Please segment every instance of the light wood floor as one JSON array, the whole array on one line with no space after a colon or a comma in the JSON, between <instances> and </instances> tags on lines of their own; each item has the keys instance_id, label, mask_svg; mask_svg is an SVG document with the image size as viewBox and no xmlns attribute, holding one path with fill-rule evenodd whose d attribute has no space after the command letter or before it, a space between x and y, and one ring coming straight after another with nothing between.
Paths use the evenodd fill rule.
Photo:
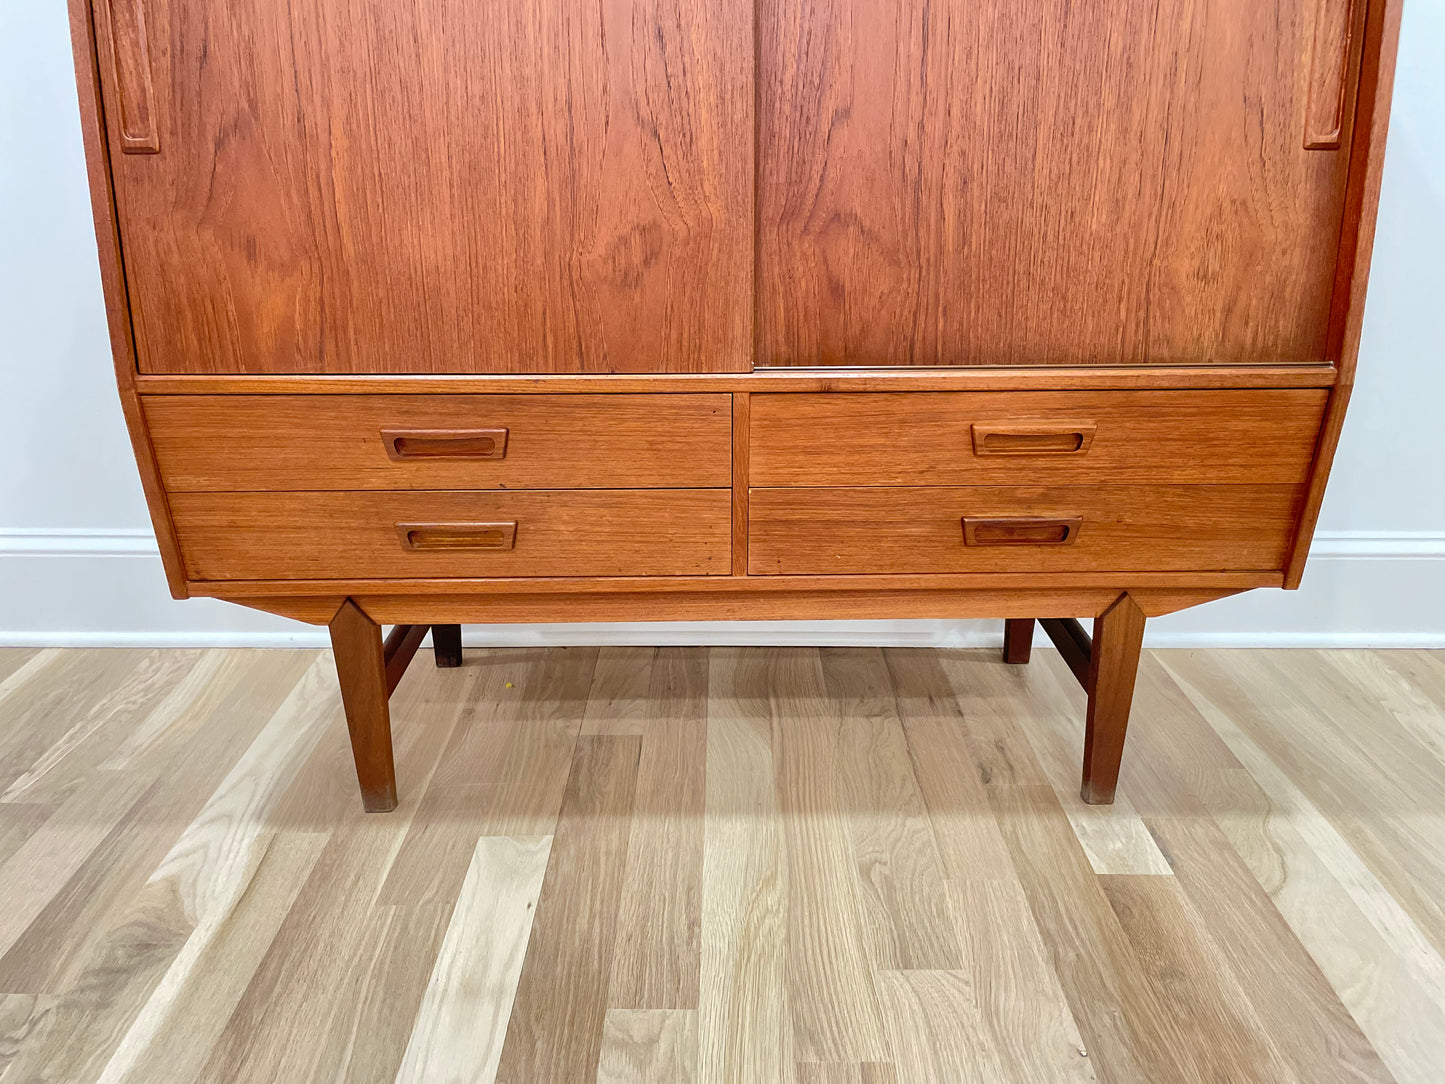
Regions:
<instances>
[{"instance_id":1,"label":"light wood floor","mask_svg":"<svg viewBox=\"0 0 1445 1084\"><path fill-rule=\"evenodd\" d=\"M1087 808L1076 799L1083 695L1051 650L1016 668L983 651L561 649L470 652L462 670L437 670L421 655L393 698L401 808L387 816L361 814L329 656L299 651L0 651L0 1084L37 1081L738 1082L894 1084L1087 1081L1306 1084L1445 1081L1445 653L1161 652L1145 656L1117 805Z\"/></svg>"}]
</instances>

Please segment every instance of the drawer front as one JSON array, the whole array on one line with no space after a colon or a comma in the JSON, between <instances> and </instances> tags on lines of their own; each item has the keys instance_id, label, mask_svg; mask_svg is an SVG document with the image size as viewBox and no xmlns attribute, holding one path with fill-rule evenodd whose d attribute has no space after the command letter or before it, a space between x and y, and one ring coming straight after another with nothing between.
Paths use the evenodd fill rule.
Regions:
<instances>
[{"instance_id":1,"label":"drawer front","mask_svg":"<svg viewBox=\"0 0 1445 1084\"><path fill-rule=\"evenodd\" d=\"M730 570L730 493L726 490L614 490L608 491L426 492L174 493L170 505L187 571L194 580L301 579L367 579L477 577L697 575L727 574Z\"/></svg>"},{"instance_id":2,"label":"drawer front","mask_svg":"<svg viewBox=\"0 0 1445 1084\"><path fill-rule=\"evenodd\" d=\"M461 395L279 395L149 396L143 401L162 475L168 491L276 491L392 489L706 488L730 485L731 398L728 394Z\"/></svg>"},{"instance_id":3,"label":"drawer front","mask_svg":"<svg viewBox=\"0 0 1445 1084\"><path fill-rule=\"evenodd\" d=\"M751 397L750 475L753 486L1036 485L1119 482L1293 484L1306 480L1328 393L1323 389L1169 391L756 394Z\"/></svg>"},{"instance_id":4,"label":"drawer front","mask_svg":"<svg viewBox=\"0 0 1445 1084\"><path fill-rule=\"evenodd\" d=\"M887 487L755 489L750 492L749 569L752 574L925 574L1051 571L1244 571L1281 569L1304 493L1303 486L1112 485L1060 487L891 488Z\"/></svg>"}]
</instances>

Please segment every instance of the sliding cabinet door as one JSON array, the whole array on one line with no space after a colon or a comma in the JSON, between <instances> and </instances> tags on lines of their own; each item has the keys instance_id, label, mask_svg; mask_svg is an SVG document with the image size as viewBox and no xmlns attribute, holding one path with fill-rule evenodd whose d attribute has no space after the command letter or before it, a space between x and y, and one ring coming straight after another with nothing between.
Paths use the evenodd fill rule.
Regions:
<instances>
[{"instance_id":1,"label":"sliding cabinet door","mask_svg":"<svg viewBox=\"0 0 1445 1084\"><path fill-rule=\"evenodd\" d=\"M128 291L134 314L140 369L150 373L615 372L730 371L748 368L752 349L754 19L750 0L93 0Z\"/></svg>"},{"instance_id":2,"label":"sliding cabinet door","mask_svg":"<svg viewBox=\"0 0 1445 1084\"><path fill-rule=\"evenodd\" d=\"M1288 363L1324 361L1366 0L759 0L759 365L956 365Z\"/></svg>"}]
</instances>

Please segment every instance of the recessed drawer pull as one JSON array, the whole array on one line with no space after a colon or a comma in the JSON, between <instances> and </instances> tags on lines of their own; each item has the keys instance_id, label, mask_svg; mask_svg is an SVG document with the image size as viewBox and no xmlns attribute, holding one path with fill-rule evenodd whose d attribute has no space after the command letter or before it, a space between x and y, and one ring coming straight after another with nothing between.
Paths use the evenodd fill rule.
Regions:
<instances>
[{"instance_id":1,"label":"recessed drawer pull","mask_svg":"<svg viewBox=\"0 0 1445 1084\"><path fill-rule=\"evenodd\" d=\"M1030 517L992 518L962 517L964 540L966 545L974 546L997 545L1068 545L1076 541L1082 522L1081 516L1050 518Z\"/></svg>"},{"instance_id":2,"label":"recessed drawer pull","mask_svg":"<svg viewBox=\"0 0 1445 1084\"><path fill-rule=\"evenodd\" d=\"M439 458L470 459L500 459L505 457L508 435L507 428L469 430L419 430L385 429L381 432L389 457L394 460L434 459Z\"/></svg>"},{"instance_id":3,"label":"recessed drawer pull","mask_svg":"<svg viewBox=\"0 0 1445 1084\"><path fill-rule=\"evenodd\" d=\"M146 19L142 0L105 0L95 8L101 19L108 21L116 90L121 151L126 154L147 154L160 152L159 131L156 115Z\"/></svg>"},{"instance_id":4,"label":"recessed drawer pull","mask_svg":"<svg viewBox=\"0 0 1445 1084\"><path fill-rule=\"evenodd\" d=\"M1032 425L993 425L973 424L971 428L975 455L1062 455L1087 453L1097 428L1095 423L1055 423Z\"/></svg>"},{"instance_id":5,"label":"recessed drawer pull","mask_svg":"<svg viewBox=\"0 0 1445 1084\"><path fill-rule=\"evenodd\" d=\"M515 544L516 521L484 523L462 523L396 524L397 533L405 551L467 550L512 550Z\"/></svg>"}]
</instances>

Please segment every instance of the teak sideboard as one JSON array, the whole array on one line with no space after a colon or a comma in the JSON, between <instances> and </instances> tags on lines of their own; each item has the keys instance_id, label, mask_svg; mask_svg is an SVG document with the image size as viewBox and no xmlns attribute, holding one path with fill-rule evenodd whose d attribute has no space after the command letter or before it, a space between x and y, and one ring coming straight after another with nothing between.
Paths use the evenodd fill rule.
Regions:
<instances>
[{"instance_id":1,"label":"teak sideboard","mask_svg":"<svg viewBox=\"0 0 1445 1084\"><path fill-rule=\"evenodd\" d=\"M387 697L430 627L439 664L459 663L461 622L1004 617L1006 660L1025 663L1038 618L1088 692L1083 797L1113 800L1145 619L1253 588L1298 586L1353 381L1382 161L1401 0L514 0L246 0L69 0L84 134L119 389L171 588L329 626L365 808L396 805Z\"/></svg>"}]
</instances>

